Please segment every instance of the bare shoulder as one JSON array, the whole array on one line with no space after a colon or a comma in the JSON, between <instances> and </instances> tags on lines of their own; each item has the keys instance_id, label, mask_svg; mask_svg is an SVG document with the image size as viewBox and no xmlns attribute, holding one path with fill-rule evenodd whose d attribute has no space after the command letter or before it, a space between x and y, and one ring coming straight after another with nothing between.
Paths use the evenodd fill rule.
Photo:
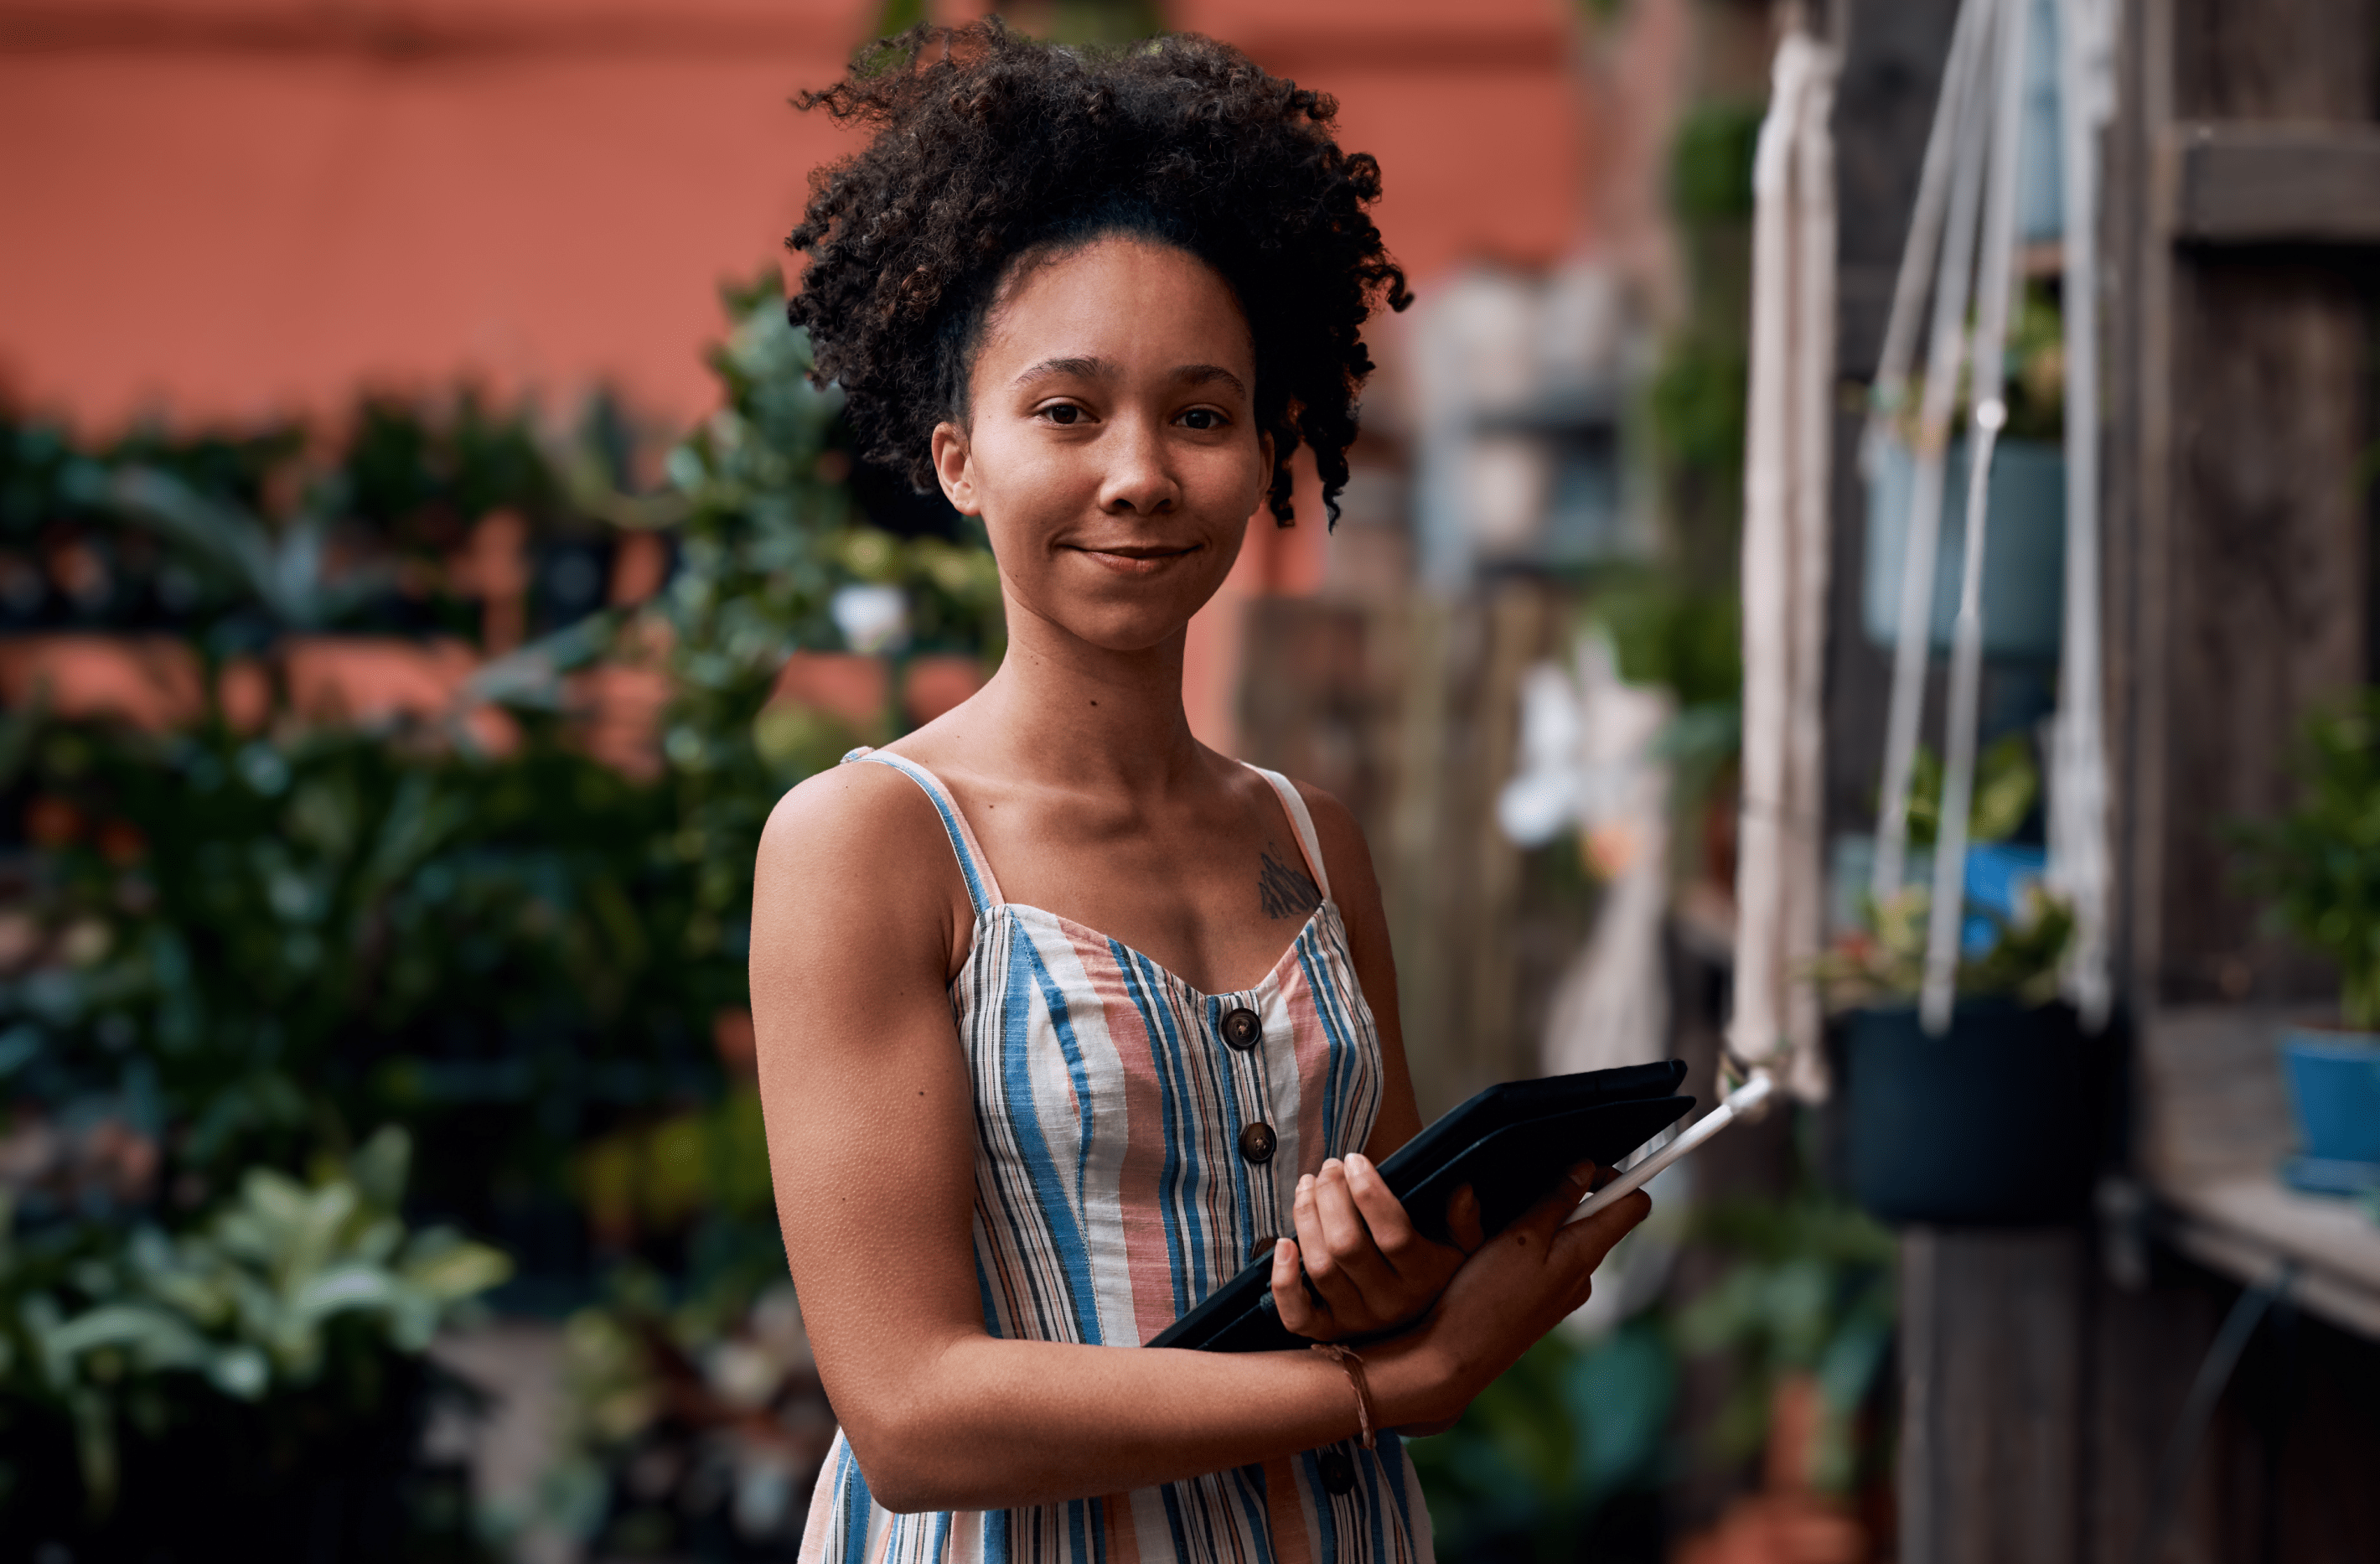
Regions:
<instances>
[{"instance_id":1,"label":"bare shoulder","mask_svg":"<svg viewBox=\"0 0 2380 1564\"><path fill-rule=\"evenodd\" d=\"M1321 788L1292 779L1306 806L1331 883L1333 898L1344 910L1378 904L1379 892L1366 839L1353 812L1333 794Z\"/></svg>"},{"instance_id":2,"label":"bare shoulder","mask_svg":"<svg viewBox=\"0 0 2380 1564\"><path fill-rule=\"evenodd\" d=\"M806 942L859 940L894 955L948 949L953 898L965 894L947 838L933 803L911 779L882 764L847 764L813 775L784 794L773 808L761 836L756 867L754 949L756 964L765 948L783 949L783 938L799 932Z\"/></svg>"}]
</instances>

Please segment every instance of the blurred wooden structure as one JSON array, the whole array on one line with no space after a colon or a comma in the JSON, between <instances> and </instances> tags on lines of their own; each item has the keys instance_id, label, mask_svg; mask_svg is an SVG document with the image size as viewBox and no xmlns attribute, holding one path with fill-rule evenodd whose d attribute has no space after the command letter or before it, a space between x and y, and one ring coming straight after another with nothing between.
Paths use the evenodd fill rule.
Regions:
<instances>
[{"instance_id":1,"label":"blurred wooden structure","mask_svg":"<svg viewBox=\"0 0 2380 1564\"><path fill-rule=\"evenodd\" d=\"M2115 1564L2126 1560L2370 1559L2380 1525L2380 1229L2346 1206L2287 1194L2272 1174L2288 1140L2272 1045L2283 1012L2333 998L2336 978L2266 932L2233 877L2224 824L2277 813L2294 794L2287 757L2307 714L2374 677L2375 615L2371 485L2380 244L2380 0L2118 0L2118 111L2107 148L2102 276L2095 278L2107 324L2106 615L2119 903L2119 982L2133 1032L2129 1152L2096 1228L1987 1234L1911 1231L1903 1247L1901 1564ZM1840 111L1844 373L1860 379L1872 366L1955 6L1952 0L1850 0ZM1851 461L1838 488L1831 800L1838 823L1857 821L1872 796L1886 673L1856 618L1864 498ZM2271 1281L2288 1264L2292 1282L2248 1343L2153 1550L2143 1552L2158 1469L2198 1371L2240 1290ZM1858 416L1845 414L1839 452L1852 451Z\"/></svg>"}]
</instances>

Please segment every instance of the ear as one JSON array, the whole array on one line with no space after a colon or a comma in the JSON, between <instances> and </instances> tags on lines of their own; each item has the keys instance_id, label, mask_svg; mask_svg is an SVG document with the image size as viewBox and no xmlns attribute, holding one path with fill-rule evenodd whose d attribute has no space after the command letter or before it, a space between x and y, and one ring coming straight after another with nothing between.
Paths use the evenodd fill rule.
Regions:
<instances>
[{"instance_id":1,"label":"ear","mask_svg":"<svg viewBox=\"0 0 2380 1564\"><path fill-rule=\"evenodd\" d=\"M941 487L950 503L964 515L979 516L982 509L976 498L971 473L970 448L966 430L957 423L946 421L938 424L932 432L930 449L932 463Z\"/></svg>"}]
</instances>

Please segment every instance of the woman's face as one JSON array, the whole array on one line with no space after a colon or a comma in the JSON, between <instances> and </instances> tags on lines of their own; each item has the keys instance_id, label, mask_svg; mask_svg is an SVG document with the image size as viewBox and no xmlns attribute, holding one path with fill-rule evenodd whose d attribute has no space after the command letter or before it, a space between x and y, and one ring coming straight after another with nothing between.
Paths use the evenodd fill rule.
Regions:
<instances>
[{"instance_id":1,"label":"woman's face","mask_svg":"<svg viewBox=\"0 0 2380 1564\"><path fill-rule=\"evenodd\" d=\"M1014 634L1019 611L1105 650L1141 651L1177 635L1228 575L1270 474L1271 448L1254 425L1254 354L1246 322L1230 288L1208 265L1180 250L1145 240L1118 236L1028 267L1011 282L990 315L970 372L970 419L936 428L932 456L945 493L960 511L983 517L1002 576Z\"/></svg>"}]
</instances>

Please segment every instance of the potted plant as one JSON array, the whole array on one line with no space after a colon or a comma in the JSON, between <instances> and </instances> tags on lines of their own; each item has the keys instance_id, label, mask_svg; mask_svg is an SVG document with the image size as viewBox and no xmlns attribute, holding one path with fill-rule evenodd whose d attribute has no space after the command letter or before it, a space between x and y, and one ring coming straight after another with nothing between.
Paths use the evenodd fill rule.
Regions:
<instances>
[{"instance_id":1,"label":"potted plant","mask_svg":"<svg viewBox=\"0 0 2380 1564\"><path fill-rule=\"evenodd\" d=\"M2335 961L2339 972L2339 1029L2296 1025L2282 1032L2279 1047L2302 1151L2283 1168L2283 1176L2299 1189L2345 1194L2380 1188L2380 691L2366 690L2345 709L2309 721L2297 761L2304 790L2296 808L2274 822L2240 830L2252 886L2268 897L2275 918L2301 943Z\"/></svg>"},{"instance_id":2,"label":"potted plant","mask_svg":"<svg viewBox=\"0 0 2380 1564\"><path fill-rule=\"evenodd\" d=\"M2058 975L2072 929L2071 913L2032 877L2014 880L1999 871L2017 855L1998 844L2030 811L2038 779L2022 738L1987 755L1979 782L1965 888L1969 904L1951 1024L1939 1037L1922 1028L1916 1001L1924 976L1931 891L1922 883L1864 906L1863 925L1836 942L1815 964L1843 1084L1836 1157L1852 1194L1869 1213L1887 1221L1952 1225L2030 1226L2072 1219L2086 1207L2103 1150L2111 1050L2107 1039L2086 1035L2074 1010L2058 999ZM1937 810L1926 783L1939 770L1920 764L1911 812L1912 846L1927 845Z\"/></svg>"},{"instance_id":3,"label":"potted plant","mask_svg":"<svg viewBox=\"0 0 2380 1564\"><path fill-rule=\"evenodd\" d=\"M2005 398L2009 422L1995 446L1981 588L1986 657L2044 663L2058 658L2063 615L2065 500L2063 323L2045 287L2030 285L2009 335ZM1888 649L1898 641L1903 568L1915 491L1920 434L1914 419L1923 387L1913 383L1902 400L1900 415L1870 455L1862 595L1864 627L1874 645ZM1937 653L1949 649L1959 598L1969 479L1967 442L1955 437L1944 452L1943 488L1928 621L1929 642Z\"/></svg>"},{"instance_id":4,"label":"potted plant","mask_svg":"<svg viewBox=\"0 0 2380 1564\"><path fill-rule=\"evenodd\" d=\"M462 1493L426 1493L420 1436L440 1380L426 1353L433 1334L466 1303L509 1276L508 1258L444 1227L411 1228L398 1212L410 1162L410 1138L391 1127L304 1181L259 1166L191 1225L57 1223L23 1231L0 1209L0 1461L15 1478L0 1515L0 1556L184 1560L234 1554L249 1559L407 1558L422 1548L448 1558Z\"/></svg>"}]
</instances>

